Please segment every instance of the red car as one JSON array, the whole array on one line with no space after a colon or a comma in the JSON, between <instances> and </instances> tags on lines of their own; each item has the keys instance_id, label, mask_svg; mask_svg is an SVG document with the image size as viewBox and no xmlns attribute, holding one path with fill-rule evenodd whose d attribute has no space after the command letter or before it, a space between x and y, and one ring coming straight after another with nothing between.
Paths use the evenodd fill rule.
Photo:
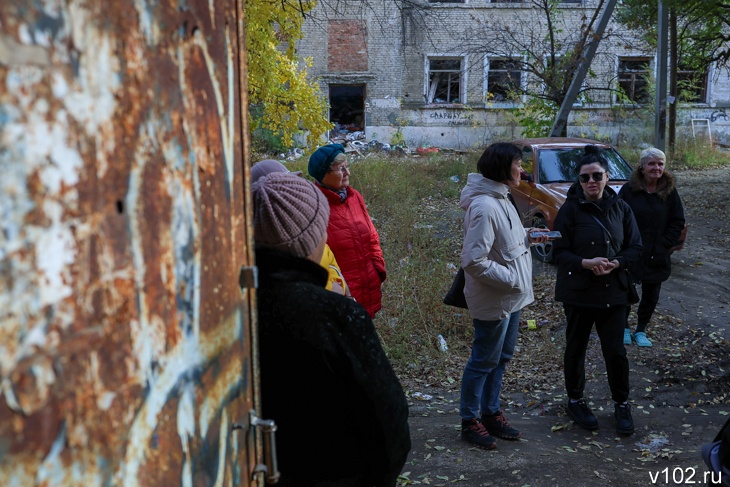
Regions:
<instances>
[{"instance_id":1,"label":"red car","mask_svg":"<svg viewBox=\"0 0 730 487\"><path fill-rule=\"evenodd\" d=\"M628 180L632 171L630 164L609 144L590 139L554 137L550 138L532 138L516 140L512 142L522 148L525 173L519 186L511 191L526 227L540 227L552 229L554 220L560 207L566 199L567 191L576 180L576 164L583 157L585 145L594 145L603 149L603 155L609 162L609 186L617 192ZM534 255L539 261L548 262L552 261L552 243L531 246Z\"/></svg>"}]
</instances>

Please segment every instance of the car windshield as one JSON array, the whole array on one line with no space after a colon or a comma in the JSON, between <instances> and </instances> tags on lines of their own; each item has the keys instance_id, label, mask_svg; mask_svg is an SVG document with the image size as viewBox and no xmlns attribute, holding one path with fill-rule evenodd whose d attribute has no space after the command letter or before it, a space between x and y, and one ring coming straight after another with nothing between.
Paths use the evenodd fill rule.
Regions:
<instances>
[{"instance_id":1,"label":"car windshield","mask_svg":"<svg viewBox=\"0 0 730 487\"><path fill-rule=\"evenodd\" d=\"M576 168L578 162L584 155L584 148L542 148L539 152L539 183L570 182L575 182L577 173ZM628 180L632 170L629 164L612 148L604 148L601 154L608 160L609 166L610 180Z\"/></svg>"}]
</instances>

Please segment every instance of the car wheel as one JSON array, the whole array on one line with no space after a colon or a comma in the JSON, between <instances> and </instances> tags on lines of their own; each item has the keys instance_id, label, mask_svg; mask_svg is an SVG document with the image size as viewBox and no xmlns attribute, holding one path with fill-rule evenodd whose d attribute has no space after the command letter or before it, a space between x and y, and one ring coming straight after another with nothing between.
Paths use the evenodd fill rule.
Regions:
<instances>
[{"instance_id":1,"label":"car wheel","mask_svg":"<svg viewBox=\"0 0 730 487\"><path fill-rule=\"evenodd\" d=\"M531 246L531 250L534 257L538 260L545 263L551 263L553 255L553 245L551 241L543 244L536 244ZM534 217L532 226L538 228L543 228L548 229L547 222L541 217Z\"/></svg>"}]
</instances>

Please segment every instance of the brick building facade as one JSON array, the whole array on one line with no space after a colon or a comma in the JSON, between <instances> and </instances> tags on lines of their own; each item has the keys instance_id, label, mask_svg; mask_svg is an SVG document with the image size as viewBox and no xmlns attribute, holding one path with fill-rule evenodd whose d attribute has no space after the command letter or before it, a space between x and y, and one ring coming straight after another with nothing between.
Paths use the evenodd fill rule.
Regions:
<instances>
[{"instance_id":1,"label":"brick building facade","mask_svg":"<svg viewBox=\"0 0 730 487\"><path fill-rule=\"evenodd\" d=\"M512 139L521 135L521 127L512 111L526 103L528 95L516 95L518 90L541 91L541 80L515 67L514 59L526 59L527 46L535 47L532 57L548 56L546 17L532 2L512 3L484 0L430 1L410 8L393 0L369 0L365 2L336 2L343 11L330 11L331 3L318 5L303 27L304 38L298 45L299 56L314 61L308 75L318 81L330 104L330 120L345 132L363 131L367 139L388 143L401 138L409 147L434 146L457 148L480 147L494 140ZM611 22L594 58L584 94L571 112L567 135L599 137L615 142L652 142L653 103L647 78L656 75L657 54L619 24ZM693 101L678 104L678 133L692 134L692 119L698 132L710 124L713 139L730 145L730 77L726 69L711 68L694 88ZM559 24L553 30L569 46L580 27L595 12L596 0L562 1L558 9ZM622 87L629 100L617 97L615 87Z\"/></svg>"}]
</instances>

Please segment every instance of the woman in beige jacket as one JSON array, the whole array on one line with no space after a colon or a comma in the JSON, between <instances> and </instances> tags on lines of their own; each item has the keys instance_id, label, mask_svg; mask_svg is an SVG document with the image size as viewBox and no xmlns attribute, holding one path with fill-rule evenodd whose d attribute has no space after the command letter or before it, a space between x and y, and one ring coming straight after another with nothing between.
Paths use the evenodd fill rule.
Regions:
<instances>
[{"instance_id":1,"label":"woman in beige jacket","mask_svg":"<svg viewBox=\"0 0 730 487\"><path fill-rule=\"evenodd\" d=\"M505 439L517 440L522 434L508 423L500 407L500 390L507 363L514 354L521 309L533 301L532 262L528 245L548 240L544 235L531 239L509 197L510 187L516 187L520 180L522 153L518 146L507 143L496 143L488 146L477 165L478 173L469 174L467 184L461 194L460 206L466 211L464 223L464 242L460 261L466 275L464 293L474 326L474 340L471 354L463 374L461 390L460 414L462 418L462 438L482 449L496 448L496 442L492 435Z\"/></svg>"}]
</instances>

